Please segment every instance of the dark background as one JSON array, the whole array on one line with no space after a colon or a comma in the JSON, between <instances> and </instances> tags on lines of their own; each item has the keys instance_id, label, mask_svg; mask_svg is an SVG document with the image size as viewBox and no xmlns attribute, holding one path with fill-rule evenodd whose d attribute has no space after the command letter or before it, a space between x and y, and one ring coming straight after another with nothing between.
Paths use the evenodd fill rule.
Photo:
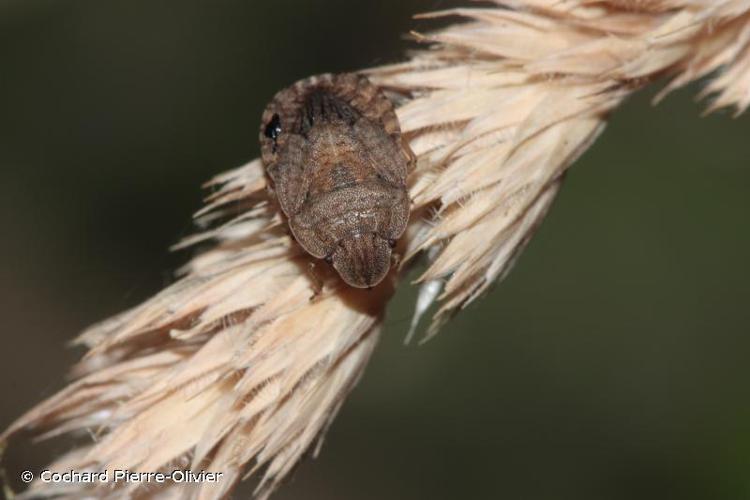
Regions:
<instances>
[{"instance_id":1,"label":"dark background","mask_svg":"<svg viewBox=\"0 0 750 500\"><path fill-rule=\"evenodd\" d=\"M750 116L732 120L727 112L701 119L693 87L652 108L647 94L638 94L616 113L606 133L573 169L551 213L509 279L459 317L433 341L422 347L403 347L415 290L403 288L391 311L384 336L364 378L336 420L320 459L304 463L276 499L666 499L727 499L750 498L750 436L748 271L750 194ZM257 155L258 116L274 91L307 74L354 69L399 60L414 13L456 4L433 0L312 1L188 0L5 0L0 3L0 305L2 339L0 427L64 385L64 373L82 352L65 348L66 341L89 324L141 301L170 281L170 272L187 257L169 254L165 248L190 231L190 214L200 206L200 183ZM19 470L41 468L51 447L14 440L5 467L17 487Z\"/></svg>"}]
</instances>

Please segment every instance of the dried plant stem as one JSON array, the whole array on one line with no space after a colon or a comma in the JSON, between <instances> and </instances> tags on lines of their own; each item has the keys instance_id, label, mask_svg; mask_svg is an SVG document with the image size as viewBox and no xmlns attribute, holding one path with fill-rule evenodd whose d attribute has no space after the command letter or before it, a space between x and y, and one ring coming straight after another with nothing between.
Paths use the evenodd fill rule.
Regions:
<instances>
[{"instance_id":1,"label":"dried plant stem","mask_svg":"<svg viewBox=\"0 0 750 500\"><path fill-rule=\"evenodd\" d=\"M263 497L272 491L310 447L317 442L363 370L377 341L385 307L396 285L397 275L371 293L343 286L336 276L319 266L312 279L308 260L284 231L281 218L268 201L262 167L257 160L212 180L213 194L197 219L212 228L185 241L185 246L212 239L214 247L191 260L179 281L139 306L84 332L76 341L90 350L75 368L76 381L20 418L2 436L2 441L23 428L45 429L48 436L93 431L98 439L56 460L49 468L63 470L124 469L150 471L184 467L225 472L225 479L217 484L166 484L148 489L149 497L220 498L249 470L265 467L259 492ZM750 104L750 0L506 0L494 7L455 9L422 17L457 16L463 21L417 39L427 46L400 64L366 71L395 100L400 124L419 160L409 180L414 213L403 242L404 267L423 255L427 262L415 316L422 316L434 302L440 303L429 334L460 309L477 298L508 271L554 199L565 171L602 131L607 117L630 93L661 77L671 80L662 94L701 77L717 73L703 94L716 96L708 110L734 105L739 114ZM49 484L33 483L34 494L131 498L146 492L137 484L101 487L74 483L61 492Z\"/></svg>"}]
</instances>

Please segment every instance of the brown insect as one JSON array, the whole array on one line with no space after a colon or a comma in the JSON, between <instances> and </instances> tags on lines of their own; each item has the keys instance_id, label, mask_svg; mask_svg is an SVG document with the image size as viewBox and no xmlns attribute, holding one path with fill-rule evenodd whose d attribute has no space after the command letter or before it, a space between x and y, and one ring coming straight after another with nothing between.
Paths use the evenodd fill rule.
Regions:
<instances>
[{"instance_id":1,"label":"brown insect","mask_svg":"<svg viewBox=\"0 0 750 500\"><path fill-rule=\"evenodd\" d=\"M366 288L376 286L390 270L392 249L405 230L409 216L410 202L405 183L414 155L401 137L399 124L390 100L365 77L353 74L325 74L300 81L277 93L263 114L260 135L262 159L280 206L287 218L292 234L307 252L332 264L344 281L353 287Z\"/></svg>"}]
</instances>

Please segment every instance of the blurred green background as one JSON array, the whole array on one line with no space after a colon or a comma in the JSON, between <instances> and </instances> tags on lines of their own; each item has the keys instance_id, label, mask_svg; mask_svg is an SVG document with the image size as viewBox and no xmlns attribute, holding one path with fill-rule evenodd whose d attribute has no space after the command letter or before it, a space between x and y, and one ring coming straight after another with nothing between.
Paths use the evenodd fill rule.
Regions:
<instances>
[{"instance_id":1,"label":"blurred green background","mask_svg":"<svg viewBox=\"0 0 750 500\"><path fill-rule=\"evenodd\" d=\"M750 115L733 121L726 112L703 118L692 87L651 108L649 94L638 94L616 113L606 133L570 172L564 189L543 226L510 277L425 346L403 346L415 290L403 288L388 318L386 331L367 372L336 421L319 460L305 462L275 499L729 499L750 498L749 305ZM406 44L400 36L416 25L409 15L460 3L434 0L320 0L316 1L184 0L3 0L0 4L0 300L3 342L0 370L0 427L4 428L23 411L63 386L65 372L82 352L66 348L66 341L87 325L140 302L171 280L170 274L187 256L168 254L166 247L190 232L190 214L200 206L202 181L257 156L257 120L274 91L305 75L398 61ZM15 488L21 469L39 470L50 452L64 452L67 444L35 445L15 439L4 464Z\"/></svg>"}]
</instances>

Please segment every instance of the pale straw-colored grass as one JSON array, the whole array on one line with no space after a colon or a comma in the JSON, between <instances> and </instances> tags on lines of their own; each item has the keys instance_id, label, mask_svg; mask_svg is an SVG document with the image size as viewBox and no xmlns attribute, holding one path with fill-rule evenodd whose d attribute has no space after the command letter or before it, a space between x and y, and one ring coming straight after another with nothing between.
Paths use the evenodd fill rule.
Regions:
<instances>
[{"instance_id":1,"label":"pale straw-colored grass","mask_svg":"<svg viewBox=\"0 0 750 500\"><path fill-rule=\"evenodd\" d=\"M90 349L75 369L76 381L20 418L2 435L3 440L25 428L53 435L91 433L95 439L52 462L51 470L124 469L150 471L189 468L225 472L219 484L113 485L67 485L67 489L36 481L30 488L37 494L67 493L70 498L192 497L210 499L225 496L244 475L260 470L260 495L270 494L308 449L314 448L364 368L377 341L386 305L398 282L398 272L372 292L348 288L322 265L310 271L310 259L293 243L269 200L261 164L256 160L211 181L215 191L198 217L208 229L183 244L211 240L215 246L191 260L180 280L143 304L84 332L76 341ZM607 116L634 91L660 78L669 80L665 92L705 76L713 76L703 92L713 98L708 108L734 107L739 114L750 104L750 0L506 0L493 7L455 9L428 16L458 16L454 25L417 38L425 44L402 64L366 70L370 78L386 89L397 104L401 126L419 160L409 182L414 214L402 242L403 269L419 257L429 263L421 278L417 317L435 303L439 304L429 334L503 276L528 241L558 192L564 172L604 129Z\"/></svg>"}]
</instances>

